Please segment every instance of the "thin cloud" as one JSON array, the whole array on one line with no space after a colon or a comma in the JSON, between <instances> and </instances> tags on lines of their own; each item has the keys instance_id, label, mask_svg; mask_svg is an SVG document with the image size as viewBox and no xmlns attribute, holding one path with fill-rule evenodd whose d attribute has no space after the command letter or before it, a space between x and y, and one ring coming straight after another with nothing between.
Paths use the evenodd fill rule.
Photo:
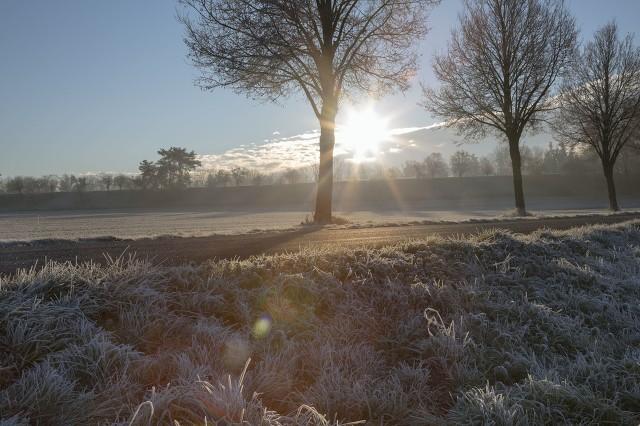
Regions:
<instances>
[{"instance_id":1,"label":"thin cloud","mask_svg":"<svg viewBox=\"0 0 640 426\"><path fill-rule=\"evenodd\" d=\"M291 168L299 168L317 164L318 160L318 142L320 135L319 130L315 129L296 135L281 137L278 131L274 132L271 139L267 139L263 142L243 145L226 151L221 154L200 155L199 159L202 163L204 169L224 169L229 170L236 167L244 167L259 170L264 173L278 172ZM454 129L448 128L445 121L425 126L407 127L390 129L384 140L380 142L376 154L370 159L388 167L399 166L408 160L422 159L433 152L441 152L446 158L459 148L459 138ZM344 130L339 127L336 130L336 146L333 154L349 161L355 158L344 138ZM488 138L473 144L467 144L464 149L479 155L485 155L495 148L496 139ZM548 135L543 134L532 138L527 138L527 143L533 145L546 145L549 140Z\"/></svg>"}]
</instances>

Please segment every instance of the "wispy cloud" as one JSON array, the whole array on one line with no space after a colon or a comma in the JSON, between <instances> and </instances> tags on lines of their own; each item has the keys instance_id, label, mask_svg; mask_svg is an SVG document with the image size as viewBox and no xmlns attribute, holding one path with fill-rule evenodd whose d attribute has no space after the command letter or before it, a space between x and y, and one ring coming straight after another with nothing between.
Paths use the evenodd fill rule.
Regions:
<instances>
[{"instance_id":1,"label":"wispy cloud","mask_svg":"<svg viewBox=\"0 0 640 426\"><path fill-rule=\"evenodd\" d=\"M206 169L230 169L236 167L245 167L260 170L265 173L276 172L291 168L298 168L318 163L318 142L320 134L318 129L291 136L281 136L279 131L274 131L271 138L266 139L261 143L246 144L219 154L200 155L199 158ZM421 159L433 152L440 152L447 156L460 148L461 137L457 136L454 130L446 127L446 123L442 122L424 126L393 128L388 131L369 160L375 160L386 166L398 166L408 160ZM352 161L356 153L351 150L345 137L347 133L339 126L336 130L336 147L333 154ZM485 154L495 147L496 138L488 138L482 141L465 146L466 149L477 154ZM544 134L539 137L528 140L534 144L545 144L548 139Z\"/></svg>"},{"instance_id":2,"label":"wispy cloud","mask_svg":"<svg viewBox=\"0 0 640 426\"><path fill-rule=\"evenodd\" d=\"M232 149L218 155L212 154L198 156L204 168L229 169L236 167L245 167L270 172L278 171L289 168L296 168L313 164L317 161L318 151L317 142L320 135L316 131L288 137L268 139L260 144L251 144Z\"/></svg>"}]
</instances>

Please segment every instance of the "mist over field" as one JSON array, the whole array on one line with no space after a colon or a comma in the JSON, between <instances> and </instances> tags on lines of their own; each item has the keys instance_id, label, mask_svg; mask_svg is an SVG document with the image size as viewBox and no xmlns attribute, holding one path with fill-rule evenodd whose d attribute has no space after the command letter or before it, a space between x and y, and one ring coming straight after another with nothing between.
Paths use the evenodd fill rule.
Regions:
<instances>
[{"instance_id":1,"label":"mist over field","mask_svg":"<svg viewBox=\"0 0 640 426\"><path fill-rule=\"evenodd\" d=\"M115 191L18 195L0 195L4 208L0 207L0 240L72 239L101 237L136 238L163 236L200 236L214 234L236 234L244 232L299 228L301 224L312 219L314 184L290 184L283 185L195 188L171 192ZM510 177L481 177L345 182L336 183L334 197L336 216L353 226L502 219L509 218L512 206ZM527 181L530 210L535 217L543 217L608 214L602 180L597 176L531 176ZM633 176L627 180L622 175L619 179L619 193L627 212L640 211L640 187Z\"/></svg>"}]
</instances>

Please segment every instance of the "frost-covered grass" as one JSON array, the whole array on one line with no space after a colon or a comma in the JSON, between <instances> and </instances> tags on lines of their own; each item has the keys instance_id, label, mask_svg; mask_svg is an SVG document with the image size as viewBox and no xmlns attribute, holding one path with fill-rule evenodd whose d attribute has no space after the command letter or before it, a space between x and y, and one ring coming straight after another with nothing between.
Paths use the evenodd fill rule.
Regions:
<instances>
[{"instance_id":1,"label":"frost-covered grass","mask_svg":"<svg viewBox=\"0 0 640 426\"><path fill-rule=\"evenodd\" d=\"M17 244L36 245L53 244L69 240L124 239L137 239L180 237L206 237L210 236L299 230L301 223L309 222L313 216L307 211L275 211L267 212L245 211L171 210L129 210L85 210L0 213L0 248ZM470 209L458 208L443 210L401 211L397 209L364 211L336 212L340 223L328 226L335 229L345 228L349 229L386 226L407 226L419 224L448 224L469 222L473 223L565 217L612 215L608 210L583 208L554 210L548 207L533 210L533 215L526 218L514 218L507 209L502 210L498 206L491 209ZM630 201L628 205L637 207L615 215L639 214L640 201Z\"/></svg>"},{"instance_id":2,"label":"frost-covered grass","mask_svg":"<svg viewBox=\"0 0 640 426\"><path fill-rule=\"evenodd\" d=\"M561 232L541 231L526 237L493 230L468 239L438 238L375 250L327 250L179 267L164 267L121 259L108 266L55 264L0 280L0 419L0 425L53 424L204 424L324 425L363 421L373 424L638 424L640 417L640 221L611 226L590 227Z\"/></svg>"}]
</instances>

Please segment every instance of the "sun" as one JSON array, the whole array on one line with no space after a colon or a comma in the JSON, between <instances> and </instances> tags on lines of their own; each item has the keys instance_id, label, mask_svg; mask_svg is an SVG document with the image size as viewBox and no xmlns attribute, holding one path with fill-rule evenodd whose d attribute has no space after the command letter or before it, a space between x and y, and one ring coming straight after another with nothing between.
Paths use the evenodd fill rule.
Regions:
<instances>
[{"instance_id":1,"label":"sun","mask_svg":"<svg viewBox=\"0 0 640 426\"><path fill-rule=\"evenodd\" d=\"M345 125L340 127L340 141L343 148L351 154L354 161L359 162L365 161L374 158L379 152L381 142L387 139L389 135L388 120L376 113L372 107L362 110L353 110L347 111L347 120Z\"/></svg>"}]
</instances>

